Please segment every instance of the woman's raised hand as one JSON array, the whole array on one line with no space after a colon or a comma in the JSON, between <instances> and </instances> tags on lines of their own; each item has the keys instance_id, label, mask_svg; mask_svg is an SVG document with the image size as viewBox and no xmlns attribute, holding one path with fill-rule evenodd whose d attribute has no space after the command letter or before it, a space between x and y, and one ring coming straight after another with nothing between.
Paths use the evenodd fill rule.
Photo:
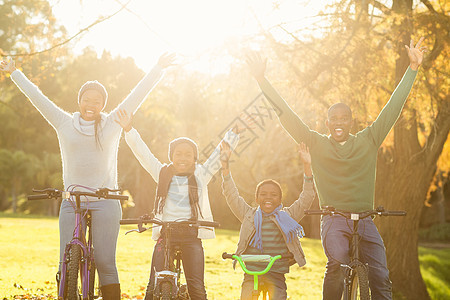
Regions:
<instances>
[{"instance_id":1,"label":"woman's raised hand","mask_svg":"<svg viewBox=\"0 0 450 300\"><path fill-rule=\"evenodd\" d=\"M267 58L263 59L261 57L259 53L255 52L251 52L246 55L246 62L248 65L251 73L255 78L258 82L264 78L265 74L266 66L267 62Z\"/></svg>"},{"instance_id":2,"label":"woman's raised hand","mask_svg":"<svg viewBox=\"0 0 450 300\"><path fill-rule=\"evenodd\" d=\"M174 62L176 55L175 53L171 53L165 52L165 53L161 55L159 59L157 64L163 69L164 69L170 66L174 65Z\"/></svg>"},{"instance_id":3,"label":"woman's raised hand","mask_svg":"<svg viewBox=\"0 0 450 300\"><path fill-rule=\"evenodd\" d=\"M12 60L7 61L3 60L0 63L0 70L6 72L11 73L16 70L14 61Z\"/></svg>"},{"instance_id":4,"label":"woman's raised hand","mask_svg":"<svg viewBox=\"0 0 450 300\"><path fill-rule=\"evenodd\" d=\"M120 125L124 130L125 132L129 132L132 128L132 118L130 115L129 117L127 113L123 108L116 113L116 117L117 117L114 121Z\"/></svg>"}]
</instances>

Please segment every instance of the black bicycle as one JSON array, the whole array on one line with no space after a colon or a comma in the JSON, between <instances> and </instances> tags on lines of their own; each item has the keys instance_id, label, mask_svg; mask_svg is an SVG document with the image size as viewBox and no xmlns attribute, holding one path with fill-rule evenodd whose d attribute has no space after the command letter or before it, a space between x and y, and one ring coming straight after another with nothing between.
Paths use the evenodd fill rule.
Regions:
<instances>
[{"instance_id":1,"label":"black bicycle","mask_svg":"<svg viewBox=\"0 0 450 300\"><path fill-rule=\"evenodd\" d=\"M338 210L332 207L325 207L321 210L305 210L305 215L339 215L354 221L353 226L349 252L350 260L349 265L341 264L345 274L344 283L343 300L352 300L357 299L366 300L370 300L369 281L368 275L369 269L368 265L362 262L359 257L359 248L360 236L358 233L358 221L368 217L377 216L406 216L406 211L386 211L381 206L374 210L358 213L351 213Z\"/></svg>"},{"instance_id":2,"label":"black bicycle","mask_svg":"<svg viewBox=\"0 0 450 300\"><path fill-rule=\"evenodd\" d=\"M165 221L160 220L148 215L144 215L136 219L122 219L120 222L121 225L132 224L137 224L139 229L134 229L125 233L136 232L141 233L155 226L160 226L165 235L164 254L164 269L155 273L155 281L153 293L153 299L164 300L176 299L181 300L187 300L191 299L188 293L186 284L181 284L181 270L182 254L181 249L177 246L173 246L171 242L171 237L172 233L191 227L219 227L219 223L215 222L196 220L198 221L189 220ZM142 225L153 224L155 225L147 228Z\"/></svg>"}]
</instances>

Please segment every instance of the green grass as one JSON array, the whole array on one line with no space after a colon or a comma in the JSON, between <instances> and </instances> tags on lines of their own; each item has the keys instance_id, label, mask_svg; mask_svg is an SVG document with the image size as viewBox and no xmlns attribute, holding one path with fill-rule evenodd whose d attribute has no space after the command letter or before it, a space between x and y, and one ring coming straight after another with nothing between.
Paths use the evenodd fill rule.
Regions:
<instances>
[{"instance_id":1,"label":"green grass","mask_svg":"<svg viewBox=\"0 0 450 300\"><path fill-rule=\"evenodd\" d=\"M10 218L0 213L0 295L7 299L12 299L14 295L50 295L45 298L56 298L56 286L55 275L57 268L59 246L58 223L57 218L22 218L18 217ZM154 242L150 239L150 232L139 234L135 233L124 235L125 231L133 227L123 227L119 235L117 261L122 291L124 298L139 299L143 297L148 278ZM230 261L224 261L220 258L223 251L234 252L238 238L238 231L217 230L217 238L213 240L203 240L206 265L205 280L209 299L239 299L242 271L238 269L233 270ZM305 239L301 241L307 257L307 265L302 268L295 266L291 267L291 271L287 276L288 294L290 299L321 299L321 293L323 276L326 260L319 240ZM425 248L420 248L420 257L422 273L429 290L432 299L443 299L443 295L450 295L450 250L437 250Z\"/></svg>"}]
</instances>

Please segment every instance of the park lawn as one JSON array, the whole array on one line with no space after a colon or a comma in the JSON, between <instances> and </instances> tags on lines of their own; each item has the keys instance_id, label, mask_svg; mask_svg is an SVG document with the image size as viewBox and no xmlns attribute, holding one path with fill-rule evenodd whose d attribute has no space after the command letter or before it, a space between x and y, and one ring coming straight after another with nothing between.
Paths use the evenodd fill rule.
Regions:
<instances>
[{"instance_id":1,"label":"park lawn","mask_svg":"<svg viewBox=\"0 0 450 300\"><path fill-rule=\"evenodd\" d=\"M0 213L0 295L7 299L12 299L16 295L41 295L41 299L56 299L56 285L55 274L57 270L57 266L59 247L58 222L57 218L12 218ZM150 231L141 234L132 233L125 236L125 232L133 227L125 226L121 228L118 242L117 263L121 284L123 299L142 299L148 279L152 252L154 244L150 237ZM234 252L238 238L238 231L217 230L217 237L213 240L203 240L206 264L205 279L209 299L238 299L242 277L242 271L238 269L233 270L230 261L223 261L220 254L225 251ZM307 266L300 268L296 266L291 267L291 271L287 276L288 294L290 299L321 299L321 293L324 268L326 260L319 240L303 238L302 243L307 259ZM450 293L448 286L450 286L450 249L440 250L425 248L419 249L422 274L432 299L441 299Z\"/></svg>"}]
</instances>

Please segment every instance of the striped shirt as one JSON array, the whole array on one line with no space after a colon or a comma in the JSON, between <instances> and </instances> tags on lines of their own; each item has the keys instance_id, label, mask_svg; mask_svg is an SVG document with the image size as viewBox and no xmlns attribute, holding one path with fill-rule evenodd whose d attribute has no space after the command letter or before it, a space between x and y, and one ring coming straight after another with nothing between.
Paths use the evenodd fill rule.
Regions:
<instances>
[{"instance_id":1,"label":"striped shirt","mask_svg":"<svg viewBox=\"0 0 450 300\"><path fill-rule=\"evenodd\" d=\"M282 233L276 223L267 216L263 216L261 231L262 239L262 252L258 249L249 245L243 254L265 254L273 256L289 253L285 240ZM289 272L289 264L288 260L277 260L273 265L270 272L280 273L284 274ZM246 265L247 269L251 271L259 271L264 270L267 265L265 262L261 263L255 262L247 262Z\"/></svg>"}]
</instances>

